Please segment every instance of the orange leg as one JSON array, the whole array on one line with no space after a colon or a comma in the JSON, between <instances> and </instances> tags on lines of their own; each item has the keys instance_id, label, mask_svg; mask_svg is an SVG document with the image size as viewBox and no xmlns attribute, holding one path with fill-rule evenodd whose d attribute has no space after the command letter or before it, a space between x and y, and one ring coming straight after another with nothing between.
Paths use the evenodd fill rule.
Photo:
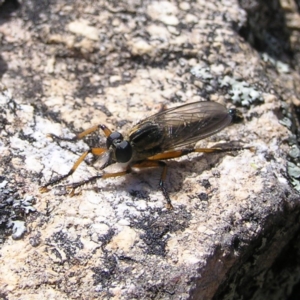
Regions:
<instances>
[{"instance_id":1,"label":"orange leg","mask_svg":"<svg viewBox=\"0 0 300 300\"><path fill-rule=\"evenodd\" d=\"M56 135L52 134L48 134L48 137L50 137L54 139L65 141L76 141L83 138L88 135L100 129L103 131L107 138L111 133L111 130L106 127L107 126L100 124L102 125L97 125L90 128L78 134L73 138L66 138L60 137Z\"/></svg>"},{"instance_id":2,"label":"orange leg","mask_svg":"<svg viewBox=\"0 0 300 300\"><path fill-rule=\"evenodd\" d=\"M60 182L64 179L68 177L73 174L78 167L90 152L94 155L99 156L108 150L105 148L91 148L91 149L83 153L75 163L68 173L64 175L55 178L50 181L40 188L40 192L47 192L48 190L47 186L51 186L56 184ZM111 129L110 131L106 126L101 124L101 125L94 126L78 134L73 138L65 138L57 136L53 134L49 134L48 136L53 138L54 139L65 141L75 141L81 139L90 134L100 129L103 131L107 138L111 133ZM105 168L108 164L107 165L107 161L102 167L101 169Z\"/></svg>"},{"instance_id":3,"label":"orange leg","mask_svg":"<svg viewBox=\"0 0 300 300\"><path fill-rule=\"evenodd\" d=\"M79 187L100 179L104 179L121 176L131 173L131 169L129 166L126 170L114 173L105 173L98 175L93 176L85 180L69 185L68 187L72 189L71 193L69 194L73 197L75 193L75 189Z\"/></svg>"},{"instance_id":4,"label":"orange leg","mask_svg":"<svg viewBox=\"0 0 300 300\"><path fill-rule=\"evenodd\" d=\"M227 152L237 151L245 149L248 149L252 151L255 149L252 147L238 147L224 148L214 147L212 148L195 148L187 149L175 150L157 154L153 156L147 158L147 160L154 161L169 159L177 158L194 152L208 153Z\"/></svg>"},{"instance_id":5,"label":"orange leg","mask_svg":"<svg viewBox=\"0 0 300 300\"><path fill-rule=\"evenodd\" d=\"M244 147L246 148L238 147L232 147L228 149L215 147L213 148L197 148L187 149L175 150L163 153L157 154L153 156L149 157L144 161L138 164L133 165L133 167L140 168L151 167L155 167L159 166L163 167L163 170L160 181L160 186L165 197L169 208L173 208L167 191L164 184L167 172L167 167L166 163L161 161L162 160L176 158L186 155L193 152L211 153L218 152L225 152L236 151L244 149L248 149L252 151L255 149L252 147Z\"/></svg>"},{"instance_id":6,"label":"orange leg","mask_svg":"<svg viewBox=\"0 0 300 300\"><path fill-rule=\"evenodd\" d=\"M46 187L51 186L57 184L66 178L73 174L78 167L84 160L89 153L91 153L98 156L102 155L103 153L107 151L107 149L105 148L91 148L91 149L83 153L78 159L68 173L64 175L57 177L51 180L40 188L40 192L47 192L48 190L48 188ZM108 164L104 164L102 168L105 168L107 165Z\"/></svg>"},{"instance_id":7,"label":"orange leg","mask_svg":"<svg viewBox=\"0 0 300 300\"><path fill-rule=\"evenodd\" d=\"M159 167L163 167L163 169L159 185L167 202L167 208L172 209L173 207L168 193L166 189L164 184L167 172L167 167L165 163L166 162L158 161L152 161L146 160L131 166L134 168L142 168ZM105 173L94 176L82 181L69 185L69 186L72 190L71 192L71 196L73 196L76 188L87 184L97 180L99 179L103 179L121 176L128 174L132 172L132 168L128 166L126 170L114 173Z\"/></svg>"},{"instance_id":8,"label":"orange leg","mask_svg":"<svg viewBox=\"0 0 300 300\"><path fill-rule=\"evenodd\" d=\"M160 161L150 161L146 160L131 166L134 168L142 168L159 167L163 167L163 169L159 185L167 202L167 207L168 209L172 209L173 207L168 193L166 189L164 184L167 172L167 167L165 163ZM105 173L94 176L82 181L68 185L72 189L71 194L73 197L75 189L79 187L100 179L104 179L109 178L121 176L128 174L132 172L132 168L128 166L126 170L114 173Z\"/></svg>"},{"instance_id":9,"label":"orange leg","mask_svg":"<svg viewBox=\"0 0 300 300\"><path fill-rule=\"evenodd\" d=\"M163 167L163 169L159 185L162 190L163 194L167 201L167 208L172 209L173 207L168 193L166 189L164 184L167 172L167 167L165 163L161 161L155 161L145 160L145 161L135 164L131 167L138 168L161 167ZM114 173L105 173L93 176L85 180L75 183L69 185L68 187L72 190L70 194L73 197L75 193L75 189L82 186L97 180L100 179L104 179L121 176L125 175L132 172L132 168L128 166L126 170ZM90 150L92 151L87 151L81 155L81 156L75 163L71 169L67 174L57 178L55 178L39 189L42 193L48 191L48 186L53 185L58 183L67 177L74 173L74 172L80 164L90 152L96 155L101 155L101 148L94 148ZM103 153L107 149L103 149ZM108 165L106 165L102 168L104 168Z\"/></svg>"}]
</instances>

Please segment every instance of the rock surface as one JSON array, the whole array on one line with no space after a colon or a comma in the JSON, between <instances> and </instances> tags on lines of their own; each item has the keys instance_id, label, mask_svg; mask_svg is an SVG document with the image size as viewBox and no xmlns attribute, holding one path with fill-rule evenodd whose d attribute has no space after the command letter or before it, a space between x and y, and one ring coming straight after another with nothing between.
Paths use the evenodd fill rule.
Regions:
<instances>
[{"instance_id":1,"label":"rock surface","mask_svg":"<svg viewBox=\"0 0 300 300\"><path fill-rule=\"evenodd\" d=\"M269 7L263 1L239 2L233 0L215 1L77 1L0 1L0 180L1 260L0 297L11 299L165 299L283 299L297 292L299 268L291 258L299 259L299 156L297 119L293 118L291 107L296 111L299 104L299 54L297 50L299 38L299 15L293 1L276 1ZM158 187L160 172L155 169L144 170L122 177L98 181L82 188L80 193L71 198L64 186L54 186L49 193L41 194L38 188L55 176L67 173L79 156L90 147L106 142L101 132L76 143L50 140L47 133L68 137L97 124L105 124L113 130L127 131L135 121L159 111L162 106L173 107L189 102L211 100L231 107L238 106L245 118L243 123L231 126L214 136L199 143L202 147L232 141L255 147L256 151L243 150L231 155L217 154L190 155L168 162L167 188L170 193L174 209L166 210L164 197ZM101 161L96 162L89 156L65 183L72 183L96 174ZM269 10L276 16L273 27L266 25Z\"/></svg>"}]
</instances>

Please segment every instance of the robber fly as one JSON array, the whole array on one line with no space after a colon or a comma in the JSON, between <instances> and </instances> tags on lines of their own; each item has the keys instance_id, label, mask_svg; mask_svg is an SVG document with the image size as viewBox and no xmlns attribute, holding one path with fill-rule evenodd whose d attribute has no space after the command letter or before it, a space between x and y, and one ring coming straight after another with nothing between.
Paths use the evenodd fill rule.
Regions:
<instances>
[{"instance_id":1,"label":"robber fly","mask_svg":"<svg viewBox=\"0 0 300 300\"><path fill-rule=\"evenodd\" d=\"M91 148L81 155L67 174L54 178L40 188L41 193L48 191L48 187L57 184L74 173L77 168L86 157L90 153L96 156L101 156L105 155L105 161L100 170L104 169L110 165L116 163L122 163L126 166L124 171L113 173L105 173L99 174L82 181L74 183L69 186L72 190L71 195L73 195L76 188L96 180L120 176L130 173L133 168L163 167L159 184L169 208L172 208L170 197L165 186L165 182L167 171L167 165L163 160L175 158L194 152L203 152L207 153L239 150L244 148L238 147L227 149L223 149L218 147L212 148L195 148L194 145L200 140L210 136L218 132L235 120L242 116L236 109L231 109L227 110L224 106L218 103L204 101L191 103L161 111L147 118L140 121L124 136L120 133L116 131L113 132L102 124L92 127L70 139L62 138L52 134L48 135L55 139L71 141L76 141L100 129L103 131L106 137L106 148Z\"/></svg>"}]
</instances>

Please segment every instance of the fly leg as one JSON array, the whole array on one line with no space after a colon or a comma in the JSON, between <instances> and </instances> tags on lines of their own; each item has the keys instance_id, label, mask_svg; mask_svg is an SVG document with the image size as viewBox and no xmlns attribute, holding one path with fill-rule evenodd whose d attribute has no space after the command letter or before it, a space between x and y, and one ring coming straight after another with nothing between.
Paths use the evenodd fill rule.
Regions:
<instances>
[{"instance_id":1,"label":"fly leg","mask_svg":"<svg viewBox=\"0 0 300 300\"><path fill-rule=\"evenodd\" d=\"M169 194L165 186L165 181L167 173L167 166L165 162L159 161L152 161L146 160L131 166L134 168L143 168L158 167L162 167L163 169L160 180L159 185L167 202L167 208L169 209L173 209L169 195ZM106 173L94 176L87 179L86 180L71 184L71 185L68 186L72 189L71 195L75 195L74 194L75 189L79 187L100 179L104 179L121 176L128 174L132 172L132 168L131 167L127 167L127 169L123 171L114 173Z\"/></svg>"},{"instance_id":2,"label":"fly leg","mask_svg":"<svg viewBox=\"0 0 300 300\"><path fill-rule=\"evenodd\" d=\"M168 208L173 208L172 204L167 191L164 184L167 172L167 166L165 162L161 161L162 160L176 158L186 155L193 152L211 153L236 151L246 149L253 151L255 149L252 147L233 147L226 149L219 147L215 147L211 148L196 148L176 150L158 154L147 158L147 160L133 166L138 168L162 166L163 170L160 181L160 187L167 201Z\"/></svg>"},{"instance_id":3,"label":"fly leg","mask_svg":"<svg viewBox=\"0 0 300 300\"><path fill-rule=\"evenodd\" d=\"M93 176L82 181L73 183L68 186L71 190L70 196L74 196L75 192L75 191L77 188L92 182L94 182L99 179L104 179L116 177L121 176L123 176L129 173L131 173L131 169L129 166L126 170L118 172L112 173L105 173Z\"/></svg>"},{"instance_id":4,"label":"fly leg","mask_svg":"<svg viewBox=\"0 0 300 300\"><path fill-rule=\"evenodd\" d=\"M162 153L158 154L155 155L147 158L147 160L154 161L177 158L186 155L190 153L198 152L203 153L217 153L230 152L243 150L247 149L251 151L255 151L254 147L231 147L227 148L217 147L213 147L211 148L195 148L187 149L175 150Z\"/></svg>"},{"instance_id":5,"label":"fly leg","mask_svg":"<svg viewBox=\"0 0 300 300\"><path fill-rule=\"evenodd\" d=\"M169 209L173 209L173 208L169 194L165 186L165 181L167 173L167 164L164 162L162 161L146 160L131 166L134 168L141 168L158 167L162 167L163 169L160 180L159 185L165 198L167 202L167 208Z\"/></svg>"},{"instance_id":6,"label":"fly leg","mask_svg":"<svg viewBox=\"0 0 300 300\"><path fill-rule=\"evenodd\" d=\"M57 177L51 180L40 188L39 190L43 193L48 191L48 187L59 183L66 178L73 174L78 167L81 163L86 157L90 153L94 155L99 156L108 150L105 148L92 148L82 154L67 174ZM111 134L111 130L109 130L106 126L101 124L101 125L94 126L78 134L73 138L65 138L57 136L53 134L48 134L48 137L50 137L57 140L68 141L72 142L81 139L90 134L100 129L103 131L106 136L108 136ZM109 165L110 163L108 160L102 167L101 169L103 169Z\"/></svg>"},{"instance_id":7,"label":"fly leg","mask_svg":"<svg viewBox=\"0 0 300 300\"><path fill-rule=\"evenodd\" d=\"M92 133L100 129L103 131L107 138L111 133L111 130L106 127L105 125L101 124L92 127L78 134L74 137L72 138L68 138L60 137L56 135L52 134L48 134L47 136L52 138L56 140L69 141L71 142L79 140Z\"/></svg>"},{"instance_id":8,"label":"fly leg","mask_svg":"<svg viewBox=\"0 0 300 300\"><path fill-rule=\"evenodd\" d=\"M66 178L73 174L78 167L84 160L89 153L91 153L94 155L100 156L101 155L108 150L105 148L92 148L82 154L75 163L68 173L64 175L60 176L54 178L44 185L38 190L43 193L49 191L48 187L59 183ZM109 162L108 162L101 167L104 168L108 165Z\"/></svg>"}]
</instances>

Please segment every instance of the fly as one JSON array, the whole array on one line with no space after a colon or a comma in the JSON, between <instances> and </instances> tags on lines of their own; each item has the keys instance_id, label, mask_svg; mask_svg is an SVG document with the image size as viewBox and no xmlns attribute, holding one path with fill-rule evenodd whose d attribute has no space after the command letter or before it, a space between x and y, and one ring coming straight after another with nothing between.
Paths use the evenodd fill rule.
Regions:
<instances>
[{"instance_id":1,"label":"fly","mask_svg":"<svg viewBox=\"0 0 300 300\"><path fill-rule=\"evenodd\" d=\"M112 131L102 124L90 128L70 139L59 137L53 134L48 135L54 139L69 141L76 141L100 129L103 131L106 137L106 148L91 148L80 156L67 174L60 176L54 178L40 188L40 192L47 192L49 187L57 184L74 173L77 168L90 153L96 156L101 156L105 154L105 161L99 170L103 170L110 165L117 163L124 163L126 167L123 171L112 173L104 173L93 176L82 181L74 183L69 186L72 190L71 195L74 195L76 188L99 179L103 179L125 175L132 172L133 167L140 169L154 167L161 167L162 171L159 184L161 190L167 202L167 207L172 208L170 197L165 185L165 181L167 173L167 164L162 160L177 158L193 152L198 152L207 153L232 151L244 149L253 149L247 148L235 147L228 149L218 147L208 148L199 148L194 146L198 141L217 133L234 121L242 117L238 110L234 109L227 109L222 105L215 102L206 101L191 103L161 111L149 117L138 122L127 134L123 135L117 131Z\"/></svg>"}]
</instances>

